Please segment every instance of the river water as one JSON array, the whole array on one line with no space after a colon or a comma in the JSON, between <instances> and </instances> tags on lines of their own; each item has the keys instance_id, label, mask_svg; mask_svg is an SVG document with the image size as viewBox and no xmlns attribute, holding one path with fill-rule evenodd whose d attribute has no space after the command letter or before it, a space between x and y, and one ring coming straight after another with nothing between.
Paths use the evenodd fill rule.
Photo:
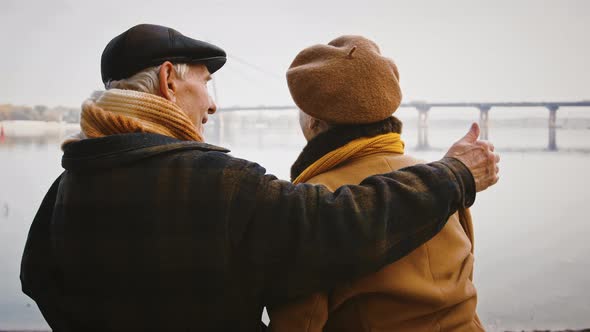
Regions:
<instances>
[{"instance_id":1,"label":"river water","mask_svg":"<svg viewBox=\"0 0 590 332\"><path fill-rule=\"evenodd\" d=\"M479 195L472 209L476 237L475 248L476 261L474 278L479 294L478 313L489 331L579 328L590 328L590 240L590 219L587 207L590 203L588 188L590 184L590 128L557 129L559 152L546 151L548 129L539 127L523 128L507 126L492 128L490 136L502 154L500 183ZM21 293L18 276L20 260L28 229L38 206L51 183L61 172L59 143L63 132L56 136L28 137L7 137L0 145L0 329L48 329L34 302ZM240 125L229 125L217 132L206 129L211 142L230 147L234 156L257 161L275 175L287 179L290 165L304 145L292 113L285 122L280 118L269 122L253 120L250 113ZM446 148L466 131L470 120L430 129L430 143L433 149L416 151L416 134L410 118L404 134L408 153L426 160L438 160L444 153Z\"/></svg>"}]
</instances>

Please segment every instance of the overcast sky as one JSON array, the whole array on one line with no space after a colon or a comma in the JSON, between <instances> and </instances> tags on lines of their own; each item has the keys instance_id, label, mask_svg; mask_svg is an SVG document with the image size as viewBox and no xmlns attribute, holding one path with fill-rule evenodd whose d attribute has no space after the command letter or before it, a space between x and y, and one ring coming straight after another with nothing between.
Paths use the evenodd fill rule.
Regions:
<instances>
[{"instance_id":1,"label":"overcast sky","mask_svg":"<svg viewBox=\"0 0 590 332\"><path fill-rule=\"evenodd\" d=\"M525 101L590 99L590 1L352 1L344 0L250 1L112 0L83 1L79 0L0 0L0 74L0 103L78 106L94 90L102 88L100 77L100 54L110 39L132 26L141 23L168 25L193 38L206 40L224 48L230 57L226 66L216 74L219 105L292 104L283 75L295 55L303 48L318 43L325 43L342 34L360 34L375 40L384 54L394 59L399 67L405 100L450 101Z\"/></svg>"}]
</instances>

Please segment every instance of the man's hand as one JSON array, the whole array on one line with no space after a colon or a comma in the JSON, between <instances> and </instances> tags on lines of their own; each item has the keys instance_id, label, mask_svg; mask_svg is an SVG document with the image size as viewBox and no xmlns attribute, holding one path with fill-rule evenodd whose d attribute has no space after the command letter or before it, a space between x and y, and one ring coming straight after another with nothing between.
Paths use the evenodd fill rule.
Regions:
<instances>
[{"instance_id":1,"label":"man's hand","mask_svg":"<svg viewBox=\"0 0 590 332\"><path fill-rule=\"evenodd\" d=\"M499 155L494 152L494 147L492 143L485 141L478 141L480 129L477 123L473 123L468 133L463 138L458 141L450 148L445 157L452 157L461 161L471 172L474 178L477 192L482 191L495 184L499 178L498 174L499 170L498 163L500 159Z\"/></svg>"}]
</instances>

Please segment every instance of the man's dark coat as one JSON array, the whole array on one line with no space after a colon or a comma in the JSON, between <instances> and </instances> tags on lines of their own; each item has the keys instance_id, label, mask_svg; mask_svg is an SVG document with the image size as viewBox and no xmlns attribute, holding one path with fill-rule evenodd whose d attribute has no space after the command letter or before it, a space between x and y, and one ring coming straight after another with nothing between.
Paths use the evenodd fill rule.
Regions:
<instances>
[{"instance_id":1,"label":"man's dark coat","mask_svg":"<svg viewBox=\"0 0 590 332\"><path fill-rule=\"evenodd\" d=\"M294 299L374 271L404 256L436 234L457 208L471 205L475 197L475 185L469 170L457 160L449 159L367 179L359 186L342 187L333 194L323 186L295 185L265 174L265 169L254 163L232 157L224 149L201 143L185 142L155 134L127 134L80 141L66 146L62 162L65 171L50 188L32 224L22 260L21 277L23 291L35 300L53 331L254 331L259 328L262 306Z\"/></svg>"}]
</instances>

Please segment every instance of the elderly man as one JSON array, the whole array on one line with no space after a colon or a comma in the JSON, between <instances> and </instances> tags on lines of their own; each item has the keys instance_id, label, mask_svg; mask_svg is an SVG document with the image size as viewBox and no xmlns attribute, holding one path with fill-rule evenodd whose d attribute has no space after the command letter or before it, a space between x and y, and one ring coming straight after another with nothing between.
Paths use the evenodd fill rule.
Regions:
<instances>
[{"instance_id":1,"label":"elderly man","mask_svg":"<svg viewBox=\"0 0 590 332\"><path fill-rule=\"evenodd\" d=\"M437 234L455 210L472 205L476 193L497 182L497 157L485 143L477 142L477 126L449 150L444 160L368 178L358 186L344 186L332 193L324 187L278 180L257 164L228 155L227 150L204 143L202 126L217 109L207 92L207 80L226 62L225 52L221 48L186 37L171 28L141 24L114 38L104 49L101 65L102 77L107 89L82 104L81 135L63 143L63 172L48 191L31 226L22 261L21 276L23 291L35 300L53 331L255 331L261 328L260 317L264 305L283 303L367 274L401 258Z\"/></svg>"}]
</instances>

